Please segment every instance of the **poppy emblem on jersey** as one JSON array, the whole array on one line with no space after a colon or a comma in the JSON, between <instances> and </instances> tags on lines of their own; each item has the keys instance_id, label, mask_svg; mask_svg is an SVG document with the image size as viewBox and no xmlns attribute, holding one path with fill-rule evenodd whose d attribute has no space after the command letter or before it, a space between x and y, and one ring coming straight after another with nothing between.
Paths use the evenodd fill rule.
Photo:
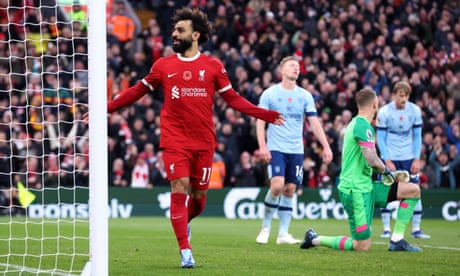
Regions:
<instances>
[{"instance_id":1,"label":"poppy emblem on jersey","mask_svg":"<svg viewBox=\"0 0 460 276\"><path fill-rule=\"evenodd\" d=\"M203 69L204 70L200 70L199 73L199 81L204 81L205 70Z\"/></svg>"},{"instance_id":2,"label":"poppy emblem on jersey","mask_svg":"<svg viewBox=\"0 0 460 276\"><path fill-rule=\"evenodd\" d=\"M192 79L192 75L191 71L184 71L183 74L183 79L187 81Z\"/></svg>"},{"instance_id":3,"label":"poppy emblem on jersey","mask_svg":"<svg viewBox=\"0 0 460 276\"><path fill-rule=\"evenodd\" d=\"M292 98L289 97L288 100L288 102L292 102Z\"/></svg>"},{"instance_id":4,"label":"poppy emblem on jersey","mask_svg":"<svg viewBox=\"0 0 460 276\"><path fill-rule=\"evenodd\" d=\"M401 121L403 121L403 117L401 115L399 119Z\"/></svg>"}]
</instances>

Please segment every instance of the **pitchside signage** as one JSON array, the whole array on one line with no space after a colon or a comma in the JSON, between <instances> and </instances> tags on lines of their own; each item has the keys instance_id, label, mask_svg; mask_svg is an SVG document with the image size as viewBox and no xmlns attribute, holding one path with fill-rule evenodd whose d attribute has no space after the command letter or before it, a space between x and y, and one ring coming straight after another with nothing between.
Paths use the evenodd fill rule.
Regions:
<instances>
[{"instance_id":1,"label":"pitchside signage","mask_svg":"<svg viewBox=\"0 0 460 276\"><path fill-rule=\"evenodd\" d=\"M152 189L113 188L109 189L109 200L107 210L108 216L115 218L128 218L132 216L164 216L169 217L170 191L166 186ZM207 198L207 205L203 216L221 216L231 219L262 219L264 210L263 201L267 188L240 188L226 189L209 190ZM89 214L88 199L88 189L78 189L74 191L64 189L62 190L47 190L36 194L37 198L28 208L29 218L88 218ZM301 196L295 197L294 204L293 219L346 219L347 217L342 205L338 199L337 189L306 189ZM449 221L460 221L460 190L424 190L422 194L424 205L424 218L442 218ZM378 211L375 216L380 216Z\"/></svg>"}]
</instances>

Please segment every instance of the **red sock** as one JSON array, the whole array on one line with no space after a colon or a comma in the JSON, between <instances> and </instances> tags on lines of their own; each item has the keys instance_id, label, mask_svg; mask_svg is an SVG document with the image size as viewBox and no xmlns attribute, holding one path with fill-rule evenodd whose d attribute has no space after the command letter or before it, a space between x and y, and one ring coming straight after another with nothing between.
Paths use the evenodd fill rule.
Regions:
<instances>
[{"instance_id":1,"label":"red sock","mask_svg":"<svg viewBox=\"0 0 460 276\"><path fill-rule=\"evenodd\" d=\"M191 197L189 197L188 204L188 220L189 222L203 212L205 207L206 201L206 195L205 195L199 199L194 199Z\"/></svg>"},{"instance_id":2,"label":"red sock","mask_svg":"<svg viewBox=\"0 0 460 276\"><path fill-rule=\"evenodd\" d=\"M171 193L170 218L171 223L180 249L191 249L190 244L188 240L187 229L188 217L188 213L186 203L187 194Z\"/></svg>"}]
</instances>

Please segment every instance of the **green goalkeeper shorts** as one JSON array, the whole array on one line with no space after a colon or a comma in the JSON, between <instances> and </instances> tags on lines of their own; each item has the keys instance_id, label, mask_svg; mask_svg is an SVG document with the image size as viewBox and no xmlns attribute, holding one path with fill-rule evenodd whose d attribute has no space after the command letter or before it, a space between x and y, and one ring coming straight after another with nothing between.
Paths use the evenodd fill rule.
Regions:
<instances>
[{"instance_id":1,"label":"green goalkeeper shorts","mask_svg":"<svg viewBox=\"0 0 460 276\"><path fill-rule=\"evenodd\" d=\"M351 235L354 240L368 240L371 236L371 228L374 211L374 206L385 208L391 186L386 186L380 181L375 181L371 192L363 193L350 191L349 193L343 192L339 190L339 196L341 201L348 216L348 219Z\"/></svg>"}]
</instances>

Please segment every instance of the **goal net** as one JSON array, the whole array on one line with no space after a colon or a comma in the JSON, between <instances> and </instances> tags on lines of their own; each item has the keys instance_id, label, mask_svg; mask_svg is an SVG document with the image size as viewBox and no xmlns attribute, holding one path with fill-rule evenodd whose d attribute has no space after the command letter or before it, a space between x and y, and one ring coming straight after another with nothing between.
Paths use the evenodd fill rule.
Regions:
<instances>
[{"instance_id":1,"label":"goal net","mask_svg":"<svg viewBox=\"0 0 460 276\"><path fill-rule=\"evenodd\" d=\"M94 271L90 264L94 261L94 254L101 255L92 245L95 229L105 230L107 217L104 212L95 211L94 189L101 189L102 210L107 210L107 185L97 188L92 188L95 179L92 175L94 160L88 152L95 152L94 147L105 148L104 139L92 142L92 129L98 123L101 136L104 136L105 125L103 120L96 120L88 125L84 122L83 115L91 109L91 92L95 82L88 75L95 60L89 53L94 45L91 41L92 26L87 22L97 9L105 21L105 1L98 1L92 13L84 0L77 1L71 0L0 0L0 275L73 275L88 274L84 271ZM104 95L99 103L99 110L105 118L105 109L100 107L105 101ZM104 151L99 151L103 169L105 164ZM105 68L98 68L101 72L99 80L104 80ZM100 220L100 229L92 222L96 219ZM105 22L102 23L102 37L105 36ZM101 247L108 248L103 237ZM98 92L104 94L105 83ZM95 116L90 110L90 120Z\"/></svg>"}]
</instances>

